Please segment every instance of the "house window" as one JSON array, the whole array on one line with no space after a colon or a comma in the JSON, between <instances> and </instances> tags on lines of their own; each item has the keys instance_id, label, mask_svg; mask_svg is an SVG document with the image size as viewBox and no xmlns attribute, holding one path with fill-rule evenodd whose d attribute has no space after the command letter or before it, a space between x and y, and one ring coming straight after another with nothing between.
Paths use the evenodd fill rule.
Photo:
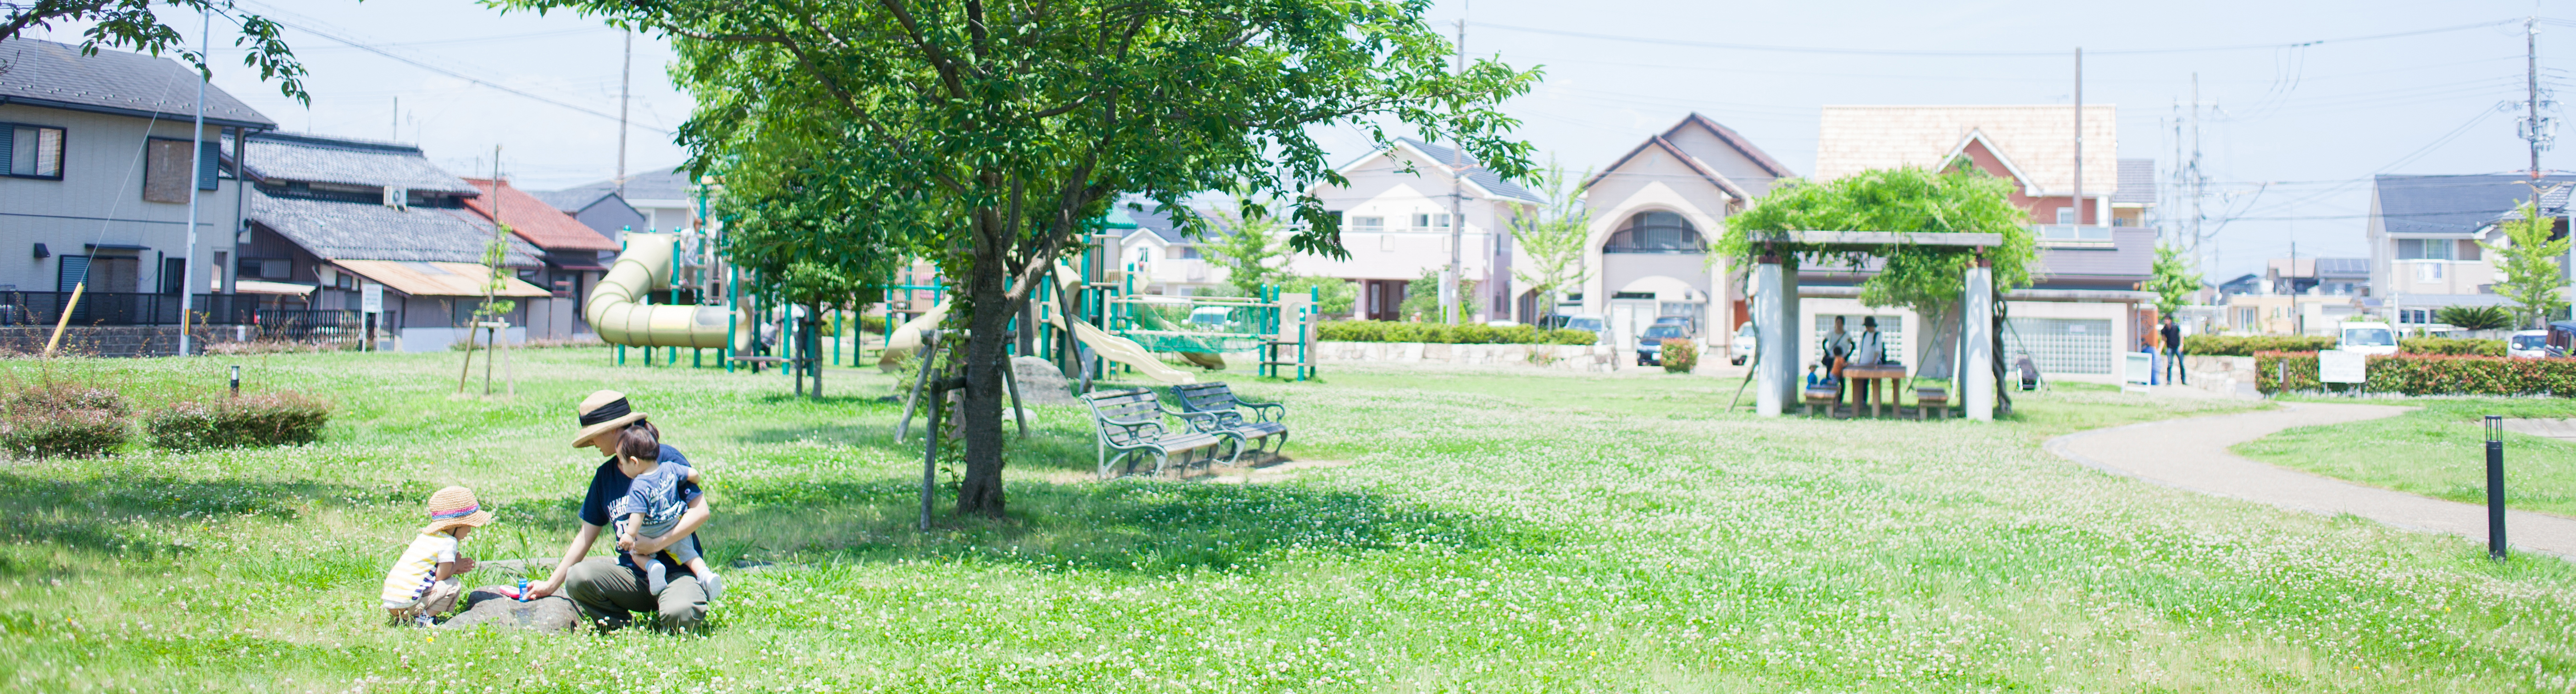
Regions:
<instances>
[{"instance_id":1,"label":"house window","mask_svg":"<svg viewBox=\"0 0 2576 694\"><path fill-rule=\"evenodd\" d=\"M65 142L64 129L21 125L0 125L0 170L5 170L8 176L61 180Z\"/></svg>"},{"instance_id":2,"label":"house window","mask_svg":"<svg viewBox=\"0 0 2576 694\"><path fill-rule=\"evenodd\" d=\"M199 143L207 149L202 158L192 155L189 140L152 138L147 140L144 182L142 196L145 201L168 203L187 203L189 198L189 186L193 182L199 190L214 190L219 166L214 142Z\"/></svg>"},{"instance_id":3,"label":"house window","mask_svg":"<svg viewBox=\"0 0 2576 694\"><path fill-rule=\"evenodd\" d=\"M2481 261L2481 248L2475 240L2458 240L2457 245L2457 252L2454 257L2463 261Z\"/></svg>"},{"instance_id":4,"label":"house window","mask_svg":"<svg viewBox=\"0 0 2576 694\"><path fill-rule=\"evenodd\" d=\"M2397 244L2397 258L2401 260L2453 260L2452 251L2455 245L2452 239L2398 239Z\"/></svg>"},{"instance_id":5,"label":"house window","mask_svg":"<svg viewBox=\"0 0 2576 694\"><path fill-rule=\"evenodd\" d=\"M1446 229L1450 227L1450 215L1443 213L1436 214L1422 213L1413 214L1413 227L1419 229Z\"/></svg>"},{"instance_id":6,"label":"house window","mask_svg":"<svg viewBox=\"0 0 2576 694\"><path fill-rule=\"evenodd\" d=\"M2417 280L2425 282L2440 281L2443 277L2443 265L2439 263L2428 263L2416 263Z\"/></svg>"},{"instance_id":7,"label":"house window","mask_svg":"<svg viewBox=\"0 0 2576 694\"><path fill-rule=\"evenodd\" d=\"M2063 225L2071 225L2076 224L2075 217L2076 209L2072 206L2056 208L2056 224Z\"/></svg>"},{"instance_id":8,"label":"house window","mask_svg":"<svg viewBox=\"0 0 2576 694\"><path fill-rule=\"evenodd\" d=\"M1613 233L1602 250L1606 253L1704 253L1704 243L1701 236L1689 222L1676 212L1642 212L1630 217L1622 228Z\"/></svg>"},{"instance_id":9,"label":"house window","mask_svg":"<svg viewBox=\"0 0 2576 694\"><path fill-rule=\"evenodd\" d=\"M1350 231L1368 233L1384 232L1385 223L1384 216L1357 216L1350 218Z\"/></svg>"}]
</instances>

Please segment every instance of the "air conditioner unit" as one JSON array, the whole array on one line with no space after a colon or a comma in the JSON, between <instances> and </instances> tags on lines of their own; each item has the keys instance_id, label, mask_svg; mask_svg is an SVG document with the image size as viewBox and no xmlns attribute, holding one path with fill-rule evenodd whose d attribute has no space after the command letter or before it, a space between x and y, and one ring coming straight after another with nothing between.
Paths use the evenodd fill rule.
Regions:
<instances>
[{"instance_id":1,"label":"air conditioner unit","mask_svg":"<svg viewBox=\"0 0 2576 694\"><path fill-rule=\"evenodd\" d=\"M406 210L408 194L407 188L395 186L387 186L382 189L383 193L382 205L398 210Z\"/></svg>"}]
</instances>

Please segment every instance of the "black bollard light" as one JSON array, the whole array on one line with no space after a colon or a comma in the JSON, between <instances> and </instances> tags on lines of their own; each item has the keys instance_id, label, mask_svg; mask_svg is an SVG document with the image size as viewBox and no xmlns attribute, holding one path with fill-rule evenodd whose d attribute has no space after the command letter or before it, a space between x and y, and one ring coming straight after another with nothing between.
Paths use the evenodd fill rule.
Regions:
<instances>
[{"instance_id":1,"label":"black bollard light","mask_svg":"<svg viewBox=\"0 0 2576 694\"><path fill-rule=\"evenodd\" d=\"M2486 435L2486 463L2487 511L2489 530L2490 557L2499 560L2505 559L2507 555L2505 519L2504 465L2501 417L2497 415L2487 415L2484 420Z\"/></svg>"},{"instance_id":2,"label":"black bollard light","mask_svg":"<svg viewBox=\"0 0 2576 694\"><path fill-rule=\"evenodd\" d=\"M238 398L241 381L241 366L237 365L230 366L230 379L229 383L230 395L235 398Z\"/></svg>"}]
</instances>

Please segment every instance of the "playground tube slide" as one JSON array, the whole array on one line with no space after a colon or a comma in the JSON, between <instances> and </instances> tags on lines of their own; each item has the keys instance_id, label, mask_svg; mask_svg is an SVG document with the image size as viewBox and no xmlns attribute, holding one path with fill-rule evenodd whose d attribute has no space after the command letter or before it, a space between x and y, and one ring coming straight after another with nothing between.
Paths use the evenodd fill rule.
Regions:
<instances>
[{"instance_id":1,"label":"playground tube slide","mask_svg":"<svg viewBox=\"0 0 2576 694\"><path fill-rule=\"evenodd\" d=\"M1069 322L1069 329L1077 340L1105 359L1130 365L1152 380L1166 384L1187 384L1196 382L1195 375L1166 365L1152 353L1133 341L1105 332L1078 318L1065 319L1051 314L1048 321L1062 328Z\"/></svg>"},{"instance_id":2,"label":"playground tube slide","mask_svg":"<svg viewBox=\"0 0 2576 694\"><path fill-rule=\"evenodd\" d=\"M746 344L753 333L748 317L722 307L693 305L648 305L641 302L649 292L667 289L677 240L676 234L627 233L625 249L585 302L583 315L604 342L629 346L711 348L725 347L729 324Z\"/></svg>"}]
</instances>

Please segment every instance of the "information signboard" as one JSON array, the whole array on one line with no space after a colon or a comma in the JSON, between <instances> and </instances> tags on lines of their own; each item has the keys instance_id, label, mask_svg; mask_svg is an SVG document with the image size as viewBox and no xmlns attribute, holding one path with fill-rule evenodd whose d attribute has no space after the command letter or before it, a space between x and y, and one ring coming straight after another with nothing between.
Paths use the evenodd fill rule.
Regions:
<instances>
[{"instance_id":1,"label":"information signboard","mask_svg":"<svg viewBox=\"0 0 2576 694\"><path fill-rule=\"evenodd\" d=\"M2323 350L2318 353L2320 383L2366 383L2366 354L2337 350Z\"/></svg>"}]
</instances>

